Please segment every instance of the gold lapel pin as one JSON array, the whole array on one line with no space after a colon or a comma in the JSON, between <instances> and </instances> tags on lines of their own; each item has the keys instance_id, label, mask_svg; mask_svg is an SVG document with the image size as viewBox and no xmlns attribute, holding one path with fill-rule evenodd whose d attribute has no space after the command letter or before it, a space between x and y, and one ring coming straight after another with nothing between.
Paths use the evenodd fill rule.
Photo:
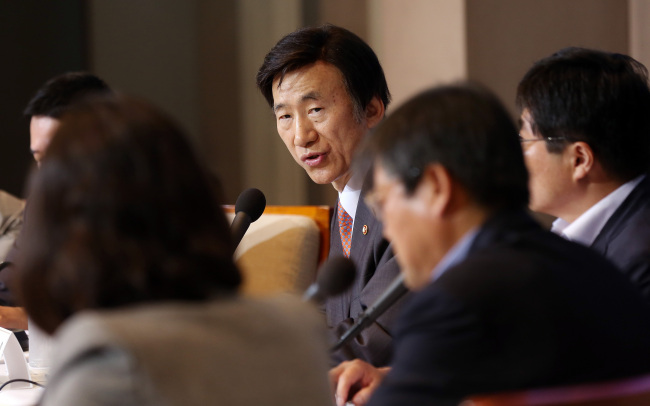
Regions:
<instances>
[{"instance_id":1,"label":"gold lapel pin","mask_svg":"<svg viewBox=\"0 0 650 406\"><path fill-rule=\"evenodd\" d=\"M366 235L368 232L368 226L366 225L364 225L362 231L363 235Z\"/></svg>"}]
</instances>

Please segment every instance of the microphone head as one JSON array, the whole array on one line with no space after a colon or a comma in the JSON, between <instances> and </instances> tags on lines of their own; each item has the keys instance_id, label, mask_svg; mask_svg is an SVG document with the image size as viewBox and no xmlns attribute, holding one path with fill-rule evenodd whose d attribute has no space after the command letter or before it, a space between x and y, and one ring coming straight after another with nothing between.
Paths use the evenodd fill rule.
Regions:
<instances>
[{"instance_id":1,"label":"microphone head","mask_svg":"<svg viewBox=\"0 0 650 406\"><path fill-rule=\"evenodd\" d=\"M322 297L330 297L338 295L346 291L352 284L356 276L356 268L354 264L350 259L343 257L338 257L327 260L319 269L316 283L318 284Z\"/></svg>"},{"instance_id":2,"label":"microphone head","mask_svg":"<svg viewBox=\"0 0 650 406\"><path fill-rule=\"evenodd\" d=\"M251 222L256 221L261 216L265 209L266 203L266 199L263 193L258 188L250 188L243 191L238 197L235 206L235 213L244 212L251 218Z\"/></svg>"}]
</instances>

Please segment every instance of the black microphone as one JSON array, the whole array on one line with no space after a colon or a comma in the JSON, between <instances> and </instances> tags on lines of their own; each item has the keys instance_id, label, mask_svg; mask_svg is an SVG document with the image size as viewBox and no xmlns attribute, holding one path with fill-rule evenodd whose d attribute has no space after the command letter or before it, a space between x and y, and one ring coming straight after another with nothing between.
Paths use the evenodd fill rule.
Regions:
<instances>
[{"instance_id":1,"label":"black microphone","mask_svg":"<svg viewBox=\"0 0 650 406\"><path fill-rule=\"evenodd\" d=\"M339 340L330 350L332 352L337 350L359 334L372 323L401 297L409 291L403 283L403 274L400 274L388 287L376 301L360 315L355 324L351 327L341 336Z\"/></svg>"},{"instance_id":2,"label":"black microphone","mask_svg":"<svg viewBox=\"0 0 650 406\"><path fill-rule=\"evenodd\" d=\"M355 264L350 259L343 257L336 257L326 261L318 270L316 281L308 287L303 296L302 301L313 301L319 304L328 297L336 296L344 292L350 287L356 276Z\"/></svg>"},{"instance_id":3,"label":"black microphone","mask_svg":"<svg viewBox=\"0 0 650 406\"><path fill-rule=\"evenodd\" d=\"M231 225L231 234L235 249L239 244L251 223L255 221L261 216L265 209L266 205L266 199L264 195L259 189L253 188L249 188L242 192L237 199L235 206L235 216Z\"/></svg>"}]
</instances>

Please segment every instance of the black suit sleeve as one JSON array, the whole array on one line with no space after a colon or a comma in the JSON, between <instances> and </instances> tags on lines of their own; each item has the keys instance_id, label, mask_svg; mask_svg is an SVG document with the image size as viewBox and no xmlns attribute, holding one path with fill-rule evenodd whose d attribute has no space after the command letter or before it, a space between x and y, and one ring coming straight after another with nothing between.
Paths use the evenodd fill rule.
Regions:
<instances>
[{"instance_id":1,"label":"black suit sleeve","mask_svg":"<svg viewBox=\"0 0 650 406\"><path fill-rule=\"evenodd\" d=\"M452 296L436 292L431 295L418 295L404 307L404 316L400 320L395 337L396 351L391 370L373 396L369 405L376 406L401 404L436 405L457 405L463 396L464 388L454 388L457 375L468 377L472 374L471 360L480 358L475 352L480 350L481 331L476 316Z\"/></svg>"}]
</instances>

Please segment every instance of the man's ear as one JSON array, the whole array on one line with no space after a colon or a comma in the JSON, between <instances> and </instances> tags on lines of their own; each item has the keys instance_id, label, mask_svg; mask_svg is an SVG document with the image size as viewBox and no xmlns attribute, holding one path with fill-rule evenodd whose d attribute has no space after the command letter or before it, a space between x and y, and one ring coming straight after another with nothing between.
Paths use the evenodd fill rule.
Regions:
<instances>
[{"instance_id":1,"label":"man's ear","mask_svg":"<svg viewBox=\"0 0 650 406\"><path fill-rule=\"evenodd\" d=\"M444 216L449 211L452 196L453 186L453 182L446 168L440 164L436 163L425 166L421 180L415 193L422 193L429 203L432 214L438 217Z\"/></svg>"},{"instance_id":2,"label":"man's ear","mask_svg":"<svg viewBox=\"0 0 650 406\"><path fill-rule=\"evenodd\" d=\"M580 141L572 143L568 147L568 155L567 159L571 159L569 163L571 167L574 181L579 181L587 177L594 167L595 159L593 151L587 143Z\"/></svg>"},{"instance_id":3,"label":"man's ear","mask_svg":"<svg viewBox=\"0 0 650 406\"><path fill-rule=\"evenodd\" d=\"M374 96L367 105L365 110L365 114L367 125L369 129L375 127L383 118L385 114L385 107L383 102L378 96Z\"/></svg>"}]
</instances>

